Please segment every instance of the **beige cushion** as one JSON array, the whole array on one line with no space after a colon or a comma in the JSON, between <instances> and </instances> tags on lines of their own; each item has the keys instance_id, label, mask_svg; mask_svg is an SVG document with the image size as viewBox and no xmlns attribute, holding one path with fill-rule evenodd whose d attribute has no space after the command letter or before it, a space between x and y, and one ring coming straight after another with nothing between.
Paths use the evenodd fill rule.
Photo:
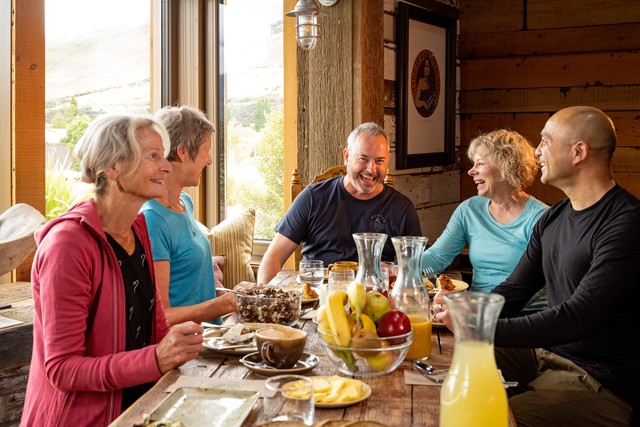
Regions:
<instances>
[{"instance_id":1,"label":"beige cushion","mask_svg":"<svg viewBox=\"0 0 640 427\"><path fill-rule=\"evenodd\" d=\"M225 220L215 226L210 231L203 227L203 230L209 239L211 246L213 255L225 256L225 260L223 270L223 283L225 287L230 289L242 281L255 282L255 276L250 263L253 250L253 241L255 217L255 210L250 208L242 212L237 216Z\"/></svg>"}]
</instances>

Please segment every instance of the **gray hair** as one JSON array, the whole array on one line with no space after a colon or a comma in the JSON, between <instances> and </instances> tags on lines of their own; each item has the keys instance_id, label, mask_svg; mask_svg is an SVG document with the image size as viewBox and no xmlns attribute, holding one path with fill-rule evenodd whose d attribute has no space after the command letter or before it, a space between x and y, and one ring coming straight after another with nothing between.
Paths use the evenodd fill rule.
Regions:
<instances>
[{"instance_id":1,"label":"gray hair","mask_svg":"<svg viewBox=\"0 0 640 427\"><path fill-rule=\"evenodd\" d=\"M467 154L470 160L473 161L475 156L481 148L486 149L490 163L498 167L502 176L509 184L515 188L525 188L532 184L539 169L539 162L535 155L535 150L525 137L516 132L505 129L495 130L489 133L481 135L471 141Z\"/></svg>"},{"instance_id":2,"label":"gray hair","mask_svg":"<svg viewBox=\"0 0 640 427\"><path fill-rule=\"evenodd\" d=\"M80 139L74 151L74 155L81 161L80 167L82 181L94 184L96 195L105 195L108 181L106 170L121 162L127 165L127 173L135 171L141 160L141 149L137 137L137 132L141 129L149 127L155 130L160 136L166 151L169 147L169 137L165 129L158 123L149 117L121 114L112 114L95 119L86 130Z\"/></svg>"},{"instance_id":3,"label":"gray hair","mask_svg":"<svg viewBox=\"0 0 640 427\"><path fill-rule=\"evenodd\" d=\"M166 106L157 112L153 117L166 128L170 138L171 146L166 158L170 161L175 161L180 159L177 155L177 150L180 145L183 145L192 160L196 157L199 149L207 136L211 136L215 131L214 126L207 118L203 112L192 107L188 106Z\"/></svg>"},{"instance_id":4,"label":"gray hair","mask_svg":"<svg viewBox=\"0 0 640 427\"><path fill-rule=\"evenodd\" d=\"M388 145L389 143L389 139L387 134L383 128L377 124L373 122L367 122L361 124L354 129L349 135L347 139L347 147L350 152L355 142L359 139L362 133L366 134L370 136L377 136L382 135L385 139Z\"/></svg>"}]
</instances>

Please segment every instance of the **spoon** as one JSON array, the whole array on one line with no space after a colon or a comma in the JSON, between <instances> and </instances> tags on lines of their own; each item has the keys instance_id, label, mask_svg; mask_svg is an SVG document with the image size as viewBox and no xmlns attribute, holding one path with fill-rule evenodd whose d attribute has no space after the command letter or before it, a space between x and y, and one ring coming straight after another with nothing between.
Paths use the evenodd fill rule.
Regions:
<instances>
[{"instance_id":1,"label":"spoon","mask_svg":"<svg viewBox=\"0 0 640 427\"><path fill-rule=\"evenodd\" d=\"M414 367L419 372L427 379L433 382L440 384L444 382L446 375L445 375L449 370L447 369L437 370L432 366L418 360L413 360L412 363ZM504 388L514 387L518 386L519 383L516 381L503 381Z\"/></svg>"}]
</instances>

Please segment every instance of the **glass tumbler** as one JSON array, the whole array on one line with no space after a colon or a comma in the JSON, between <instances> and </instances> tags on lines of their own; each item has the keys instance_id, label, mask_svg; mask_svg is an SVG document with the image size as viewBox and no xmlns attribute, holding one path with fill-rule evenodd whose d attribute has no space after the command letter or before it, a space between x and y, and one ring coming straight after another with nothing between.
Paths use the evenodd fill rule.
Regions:
<instances>
[{"instance_id":1,"label":"glass tumbler","mask_svg":"<svg viewBox=\"0 0 640 427\"><path fill-rule=\"evenodd\" d=\"M324 283L324 266L322 260L302 260L299 265L299 270L298 275L296 281L300 284L305 282L309 284L312 288L317 288Z\"/></svg>"},{"instance_id":2,"label":"glass tumbler","mask_svg":"<svg viewBox=\"0 0 640 427\"><path fill-rule=\"evenodd\" d=\"M308 377L297 375L280 375L268 378L265 382L265 389L263 403L263 413L261 417L261 422L282 421L295 421L302 422L307 425L313 425L315 410L313 396L313 389L312 380Z\"/></svg>"},{"instance_id":3,"label":"glass tumbler","mask_svg":"<svg viewBox=\"0 0 640 427\"><path fill-rule=\"evenodd\" d=\"M346 291L348 284L354 280L355 276L355 272L351 269L347 270L340 269L336 270L331 270L329 273L328 281L327 285L322 285L319 290L319 305L325 305L327 294L333 290L342 290Z\"/></svg>"}]
</instances>

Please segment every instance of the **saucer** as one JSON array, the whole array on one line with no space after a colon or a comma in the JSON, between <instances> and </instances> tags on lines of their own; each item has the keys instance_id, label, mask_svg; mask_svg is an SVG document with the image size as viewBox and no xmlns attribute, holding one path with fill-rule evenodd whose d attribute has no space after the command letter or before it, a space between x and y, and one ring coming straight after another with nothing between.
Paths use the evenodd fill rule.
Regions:
<instances>
[{"instance_id":1,"label":"saucer","mask_svg":"<svg viewBox=\"0 0 640 427\"><path fill-rule=\"evenodd\" d=\"M274 375L300 373L308 372L314 368L319 364L319 358L315 355L307 353L303 353L300 359L292 368L286 369L276 369L265 364L262 360L258 352L253 352L240 359L240 362L246 367L252 371L260 375L269 377Z\"/></svg>"}]
</instances>

